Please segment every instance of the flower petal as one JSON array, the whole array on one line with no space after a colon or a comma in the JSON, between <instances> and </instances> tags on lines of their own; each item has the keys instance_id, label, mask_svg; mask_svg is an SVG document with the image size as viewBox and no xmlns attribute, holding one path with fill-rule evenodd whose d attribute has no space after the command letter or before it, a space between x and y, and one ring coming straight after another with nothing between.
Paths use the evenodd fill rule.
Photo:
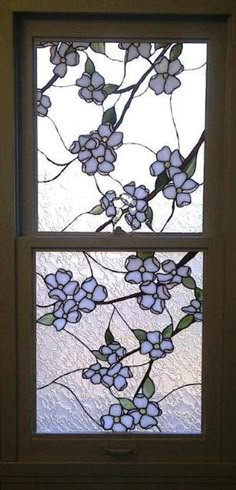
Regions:
<instances>
[{"instance_id":1,"label":"flower petal","mask_svg":"<svg viewBox=\"0 0 236 490\"><path fill-rule=\"evenodd\" d=\"M139 284L142 280L142 276L140 272L138 271L132 271L134 272L129 272L125 275L125 279L126 281L131 283L132 284Z\"/></svg>"},{"instance_id":2,"label":"flower petal","mask_svg":"<svg viewBox=\"0 0 236 490\"><path fill-rule=\"evenodd\" d=\"M57 65L53 70L54 74L58 75L61 78L63 78L65 75L67 71L67 67L65 63L61 63Z\"/></svg>"},{"instance_id":3,"label":"flower petal","mask_svg":"<svg viewBox=\"0 0 236 490\"><path fill-rule=\"evenodd\" d=\"M173 180L174 184L176 188L181 188L185 181L186 181L187 177L187 175L183 172L179 173L178 173L174 175Z\"/></svg>"},{"instance_id":4,"label":"flower petal","mask_svg":"<svg viewBox=\"0 0 236 490\"><path fill-rule=\"evenodd\" d=\"M140 409L145 408L146 408L148 404L148 400L146 396L139 394L135 396L133 400L135 406Z\"/></svg>"},{"instance_id":5,"label":"flower petal","mask_svg":"<svg viewBox=\"0 0 236 490\"><path fill-rule=\"evenodd\" d=\"M155 64L155 70L158 74L162 73L167 73L168 71L169 63L168 59L164 56L160 62Z\"/></svg>"},{"instance_id":6,"label":"flower petal","mask_svg":"<svg viewBox=\"0 0 236 490\"><path fill-rule=\"evenodd\" d=\"M163 146L163 148L157 152L157 160L161 160L159 161L164 162L170 161L171 155L171 151L169 147L167 146Z\"/></svg>"},{"instance_id":7,"label":"flower petal","mask_svg":"<svg viewBox=\"0 0 236 490\"><path fill-rule=\"evenodd\" d=\"M140 426L144 429L147 429L153 427L155 425L157 425L157 421L152 417L148 415L143 415L141 418L140 422Z\"/></svg>"},{"instance_id":8,"label":"flower petal","mask_svg":"<svg viewBox=\"0 0 236 490\"><path fill-rule=\"evenodd\" d=\"M172 184L164 188L163 192L164 196L168 199L175 199L176 195L176 189L174 185Z\"/></svg>"},{"instance_id":9,"label":"flower petal","mask_svg":"<svg viewBox=\"0 0 236 490\"><path fill-rule=\"evenodd\" d=\"M165 84L165 80L163 76L163 75L160 74L152 77L149 82L149 86L156 94L157 95L161 95L159 94L163 93Z\"/></svg>"},{"instance_id":10,"label":"flower petal","mask_svg":"<svg viewBox=\"0 0 236 490\"><path fill-rule=\"evenodd\" d=\"M107 297L107 291L105 287L101 285L97 285L94 290L93 292L93 296L92 297L93 301L97 302L102 301Z\"/></svg>"},{"instance_id":11,"label":"flower petal","mask_svg":"<svg viewBox=\"0 0 236 490\"><path fill-rule=\"evenodd\" d=\"M121 416L122 412L122 408L120 404L116 403L118 404L115 404L111 405L109 412L113 417L118 416L118 417Z\"/></svg>"},{"instance_id":12,"label":"flower petal","mask_svg":"<svg viewBox=\"0 0 236 490\"><path fill-rule=\"evenodd\" d=\"M175 59L177 60L172 61L169 63L168 72L170 75L174 75L180 73L181 70L182 72L183 66L179 60L180 59Z\"/></svg>"},{"instance_id":13,"label":"flower petal","mask_svg":"<svg viewBox=\"0 0 236 490\"><path fill-rule=\"evenodd\" d=\"M89 299L85 297L85 298L80 301L79 304L79 308L81 311L89 313L90 312L94 310L96 306L94 302Z\"/></svg>"},{"instance_id":14,"label":"flower petal","mask_svg":"<svg viewBox=\"0 0 236 490\"><path fill-rule=\"evenodd\" d=\"M92 75L91 79L91 83L95 89L97 89L101 87L103 84L104 86L105 81L104 79L99 73L95 72Z\"/></svg>"},{"instance_id":15,"label":"flower petal","mask_svg":"<svg viewBox=\"0 0 236 490\"><path fill-rule=\"evenodd\" d=\"M166 81L165 83L165 87L164 89L166 94L170 94L181 85L181 83L179 79L173 76L169 76Z\"/></svg>"},{"instance_id":16,"label":"flower petal","mask_svg":"<svg viewBox=\"0 0 236 490\"><path fill-rule=\"evenodd\" d=\"M140 353L144 355L148 353L153 349L153 344L148 341L143 341L142 343L141 341Z\"/></svg>"},{"instance_id":17,"label":"flower petal","mask_svg":"<svg viewBox=\"0 0 236 490\"><path fill-rule=\"evenodd\" d=\"M191 196L189 194L183 193L179 193L181 194L177 194L176 202L178 207L182 207L191 203Z\"/></svg>"},{"instance_id":18,"label":"flower petal","mask_svg":"<svg viewBox=\"0 0 236 490\"><path fill-rule=\"evenodd\" d=\"M54 320L53 325L55 326L56 330L60 331L61 330L64 328L67 322L66 321L64 318L62 318Z\"/></svg>"}]
</instances>

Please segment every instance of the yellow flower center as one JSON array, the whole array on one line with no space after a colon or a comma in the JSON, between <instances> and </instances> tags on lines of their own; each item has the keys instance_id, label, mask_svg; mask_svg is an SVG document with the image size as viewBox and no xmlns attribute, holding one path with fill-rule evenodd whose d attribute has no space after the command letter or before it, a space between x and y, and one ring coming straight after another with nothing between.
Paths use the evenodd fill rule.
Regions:
<instances>
[{"instance_id":1,"label":"yellow flower center","mask_svg":"<svg viewBox=\"0 0 236 490\"><path fill-rule=\"evenodd\" d=\"M145 270L144 266L141 266L139 269L140 272L145 272Z\"/></svg>"},{"instance_id":2,"label":"yellow flower center","mask_svg":"<svg viewBox=\"0 0 236 490\"><path fill-rule=\"evenodd\" d=\"M167 79L169 75L167 74L169 73L164 73L163 76L164 79Z\"/></svg>"},{"instance_id":3,"label":"yellow flower center","mask_svg":"<svg viewBox=\"0 0 236 490\"><path fill-rule=\"evenodd\" d=\"M154 299L157 299L158 298L158 294L156 293L153 295Z\"/></svg>"},{"instance_id":4,"label":"yellow flower center","mask_svg":"<svg viewBox=\"0 0 236 490\"><path fill-rule=\"evenodd\" d=\"M172 162L166 161L164 166L166 166L164 167L168 169L169 167L170 169L171 163Z\"/></svg>"},{"instance_id":5,"label":"yellow flower center","mask_svg":"<svg viewBox=\"0 0 236 490\"><path fill-rule=\"evenodd\" d=\"M181 188L177 188L176 191L179 195L182 191L182 189Z\"/></svg>"},{"instance_id":6,"label":"yellow flower center","mask_svg":"<svg viewBox=\"0 0 236 490\"><path fill-rule=\"evenodd\" d=\"M94 89L93 85L91 84L87 87L89 91L93 91Z\"/></svg>"},{"instance_id":7,"label":"yellow flower center","mask_svg":"<svg viewBox=\"0 0 236 490\"><path fill-rule=\"evenodd\" d=\"M161 348L160 347L160 345L161 344L158 343L154 344L154 348L157 349Z\"/></svg>"},{"instance_id":8,"label":"yellow flower center","mask_svg":"<svg viewBox=\"0 0 236 490\"><path fill-rule=\"evenodd\" d=\"M144 415L146 414L146 409L142 408L141 407L140 412L143 416Z\"/></svg>"},{"instance_id":9,"label":"yellow flower center","mask_svg":"<svg viewBox=\"0 0 236 490\"><path fill-rule=\"evenodd\" d=\"M100 164L101 163L104 161L104 157L101 156L97 158L97 160Z\"/></svg>"},{"instance_id":10,"label":"yellow flower center","mask_svg":"<svg viewBox=\"0 0 236 490\"><path fill-rule=\"evenodd\" d=\"M121 422L120 421L120 417L116 416L114 418L114 422L117 423Z\"/></svg>"},{"instance_id":11,"label":"yellow flower center","mask_svg":"<svg viewBox=\"0 0 236 490\"><path fill-rule=\"evenodd\" d=\"M92 294L91 293L87 293L86 297L88 298L86 299L91 299L92 298Z\"/></svg>"},{"instance_id":12,"label":"yellow flower center","mask_svg":"<svg viewBox=\"0 0 236 490\"><path fill-rule=\"evenodd\" d=\"M106 136L102 138L103 143L104 142L107 142L108 138L108 136L107 138Z\"/></svg>"},{"instance_id":13,"label":"yellow flower center","mask_svg":"<svg viewBox=\"0 0 236 490\"><path fill-rule=\"evenodd\" d=\"M63 56L61 59L61 63L66 63L66 60Z\"/></svg>"}]
</instances>

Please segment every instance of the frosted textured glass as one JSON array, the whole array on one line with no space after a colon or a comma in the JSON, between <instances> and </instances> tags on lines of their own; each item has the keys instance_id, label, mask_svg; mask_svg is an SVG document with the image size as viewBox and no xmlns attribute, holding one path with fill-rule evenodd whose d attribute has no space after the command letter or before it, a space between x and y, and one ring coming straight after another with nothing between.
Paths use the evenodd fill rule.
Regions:
<instances>
[{"instance_id":1,"label":"frosted textured glass","mask_svg":"<svg viewBox=\"0 0 236 490\"><path fill-rule=\"evenodd\" d=\"M201 433L201 421L202 417L201 400L202 298L203 252L157 252L153 255L133 252L67 252L37 251L36 256L36 298L37 396L36 433L83 433L118 432L139 433L196 434ZM152 293L148 289L155 284L157 289ZM99 286L91 283L91 276ZM115 411L111 416L109 410Z\"/></svg>"},{"instance_id":2,"label":"frosted textured glass","mask_svg":"<svg viewBox=\"0 0 236 490\"><path fill-rule=\"evenodd\" d=\"M203 187L206 69L207 43L170 43L161 47L155 43L88 43L64 42L42 42L36 46L37 56L37 93L35 97L37 113L38 167L38 231L112 231L119 225L124 231L163 232L201 232L203 219Z\"/></svg>"}]
</instances>

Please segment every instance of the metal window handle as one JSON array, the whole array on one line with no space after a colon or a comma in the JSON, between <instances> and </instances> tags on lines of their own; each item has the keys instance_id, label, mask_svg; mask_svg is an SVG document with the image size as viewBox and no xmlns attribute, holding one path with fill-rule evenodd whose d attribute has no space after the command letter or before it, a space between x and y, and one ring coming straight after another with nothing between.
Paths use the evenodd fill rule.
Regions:
<instances>
[{"instance_id":1,"label":"metal window handle","mask_svg":"<svg viewBox=\"0 0 236 490\"><path fill-rule=\"evenodd\" d=\"M108 447L104 449L108 454L116 456L120 456L125 455L134 454L135 452L134 448L110 448Z\"/></svg>"}]
</instances>

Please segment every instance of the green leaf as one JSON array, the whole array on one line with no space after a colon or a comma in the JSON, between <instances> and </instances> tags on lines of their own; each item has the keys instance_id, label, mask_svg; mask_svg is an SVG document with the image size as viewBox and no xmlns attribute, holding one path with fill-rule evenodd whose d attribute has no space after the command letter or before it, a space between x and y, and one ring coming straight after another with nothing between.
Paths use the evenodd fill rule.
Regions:
<instances>
[{"instance_id":1,"label":"green leaf","mask_svg":"<svg viewBox=\"0 0 236 490\"><path fill-rule=\"evenodd\" d=\"M85 65L85 72L91 75L93 74L95 70L95 66L91 59L88 57L86 62Z\"/></svg>"},{"instance_id":2,"label":"green leaf","mask_svg":"<svg viewBox=\"0 0 236 490\"><path fill-rule=\"evenodd\" d=\"M100 351L93 350L95 351L92 351L95 356L98 360L105 361L107 361L108 357L108 356L109 355L105 354L100 353Z\"/></svg>"},{"instance_id":3,"label":"green leaf","mask_svg":"<svg viewBox=\"0 0 236 490\"><path fill-rule=\"evenodd\" d=\"M183 48L183 43L179 43L175 44L171 49L170 54L170 61L174 61L175 60L181 55Z\"/></svg>"},{"instance_id":4,"label":"green leaf","mask_svg":"<svg viewBox=\"0 0 236 490\"><path fill-rule=\"evenodd\" d=\"M103 42L94 42L90 44L90 48L95 52L103 54L105 54L105 43Z\"/></svg>"},{"instance_id":5,"label":"green leaf","mask_svg":"<svg viewBox=\"0 0 236 490\"><path fill-rule=\"evenodd\" d=\"M127 410L130 410L135 408L135 406L133 402L129 399L125 398L119 398L119 402L122 407Z\"/></svg>"},{"instance_id":6,"label":"green leaf","mask_svg":"<svg viewBox=\"0 0 236 490\"><path fill-rule=\"evenodd\" d=\"M118 86L119 85L111 84L106 84L103 88L103 89L107 94L108 95L113 93L117 90Z\"/></svg>"},{"instance_id":7,"label":"green leaf","mask_svg":"<svg viewBox=\"0 0 236 490\"><path fill-rule=\"evenodd\" d=\"M196 285L195 280L190 276L186 277L185 276L182 280L183 285L187 288L190 289L195 289Z\"/></svg>"},{"instance_id":8,"label":"green leaf","mask_svg":"<svg viewBox=\"0 0 236 490\"><path fill-rule=\"evenodd\" d=\"M166 327L165 328L162 333L163 338L171 338L173 331L173 325L171 324Z\"/></svg>"},{"instance_id":9,"label":"green leaf","mask_svg":"<svg viewBox=\"0 0 236 490\"><path fill-rule=\"evenodd\" d=\"M195 296L198 301L203 301L203 290L197 287L196 286L195 292Z\"/></svg>"},{"instance_id":10,"label":"green leaf","mask_svg":"<svg viewBox=\"0 0 236 490\"><path fill-rule=\"evenodd\" d=\"M181 319L176 328L175 332L178 332L185 329L189 327L193 321L194 318L193 315L186 315Z\"/></svg>"},{"instance_id":11,"label":"green leaf","mask_svg":"<svg viewBox=\"0 0 236 490\"><path fill-rule=\"evenodd\" d=\"M53 322L56 318L52 313L48 313L44 315L37 320L37 324L38 323L48 326L51 326Z\"/></svg>"},{"instance_id":12,"label":"green leaf","mask_svg":"<svg viewBox=\"0 0 236 490\"><path fill-rule=\"evenodd\" d=\"M153 211L151 207L149 205L145 212L146 216L146 220L145 222L148 227L153 231L152 225L153 219Z\"/></svg>"},{"instance_id":13,"label":"green leaf","mask_svg":"<svg viewBox=\"0 0 236 490\"><path fill-rule=\"evenodd\" d=\"M146 339L146 332L144 330L140 329L133 329L132 331L137 339L141 342L142 341L145 339Z\"/></svg>"},{"instance_id":14,"label":"green leaf","mask_svg":"<svg viewBox=\"0 0 236 490\"><path fill-rule=\"evenodd\" d=\"M148 378L145 380L142 390L143 388L143 393L147 398L151 398L155 392L155 386L151 378L150 377L146 377Z\"/></svg>"},{"instance_id":15,"label":"green leaf","mask_svg":"<svg viewBox=\"0 0 236 490\"><path fill-rule=\"evenodd\" d=\"M108 345L114 341L114 337L111 332L109 328L110 327L108 327L105 333L105 341L107 345Z\"/></svg>"},{"instance_id":16,"label":"green leaf","mask_svg":"<svg viewBox=\"0 0 236 490\"><path fill-rule=\"evenodd\" d=\"M169 180L165 172L164 172L158 176L155 183L155 188L156 192L160 192L165 186L169 181Z\"/></svg>"},{"instance_id":17,"label":"green leaf","mask_svg":"<svg viewBox=\"0 0 236 490\"><path fill-rule=\"evenodd\" d=\"M156 50L162 48L166 47L168 43L166 42L156 42L155 44L155 48Z\"/></svg>"},{"instance_id":18,"label":"green leaf","mask_svg":"<svg viewBox=\"0 0 236 490\"><path fill-rule=\"evenodd\" d=\"M191 160L186 164L184 163L182 167L182 171L184 171L190 179L194 173L196 168L197 158L197 154L195 154Z\"/></svg>"},{"instance_id":19,"label":"green leaf","mask_svg":"<svg viewBox=\"0 0 236 490\"><path fill-rule=\"evenodd\" d=\"M137 252L137 256L142 259L144 260L149 257L153 257L155 252L154 251L140 250L138 251Z\"/></svg>"},{"instance_id":20,"label":"green leaf","mask_svg":"<svg viewBox=\"0 0 236 490\"><path fill-rule=\"evenodd\" d=\"M112 107L108 109L104 112L102 119L102 123L104 124L108 122L114 125L117 119L116 112L114 107Z\"/></svg>"},{"instance_id":21,"label":"green leaf","mask_svg":"<svg viewBox=\"0 0 236 490\"><path fill-rule=\"evenodd\" d=\"M104 211L104 210L101 205L98 205L96 206L89 211L89 214L95 215L99 215L103 213Z\"/></svg>"}]
</instances>

